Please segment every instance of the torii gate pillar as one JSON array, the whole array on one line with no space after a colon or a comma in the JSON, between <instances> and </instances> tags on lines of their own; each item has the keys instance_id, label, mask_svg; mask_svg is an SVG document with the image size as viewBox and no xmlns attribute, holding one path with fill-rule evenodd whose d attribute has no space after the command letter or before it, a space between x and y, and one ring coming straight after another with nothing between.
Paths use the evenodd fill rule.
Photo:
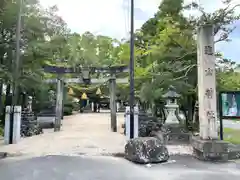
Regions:
<instances>
[{"instance_id":1,"label":"torii gate pillar","mask_svg":"<svg viewBox=\"0 0 240 180\"><path fill-rule=\"evenodd\" d=\"M115 74L112 74L110 79L109 80L109 85L110 99L110 103L111 119L111 129L113 132L117 132L117 119L116 114L117 110L116 101L116 79Z\"/></svg>"}]
</instances>

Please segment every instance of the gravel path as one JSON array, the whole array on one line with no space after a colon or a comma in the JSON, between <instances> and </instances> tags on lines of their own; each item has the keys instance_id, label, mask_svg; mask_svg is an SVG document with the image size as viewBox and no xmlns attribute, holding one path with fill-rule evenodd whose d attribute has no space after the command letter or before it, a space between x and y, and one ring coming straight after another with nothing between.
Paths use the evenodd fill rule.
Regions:
<instances>
[{"instance_id":1,"label":"gravel path","mask_svg":"<svg viewBox=\"0 0 240 180\"><path fill-rule=\"evenodd\" d=\"M110 117L109 113L87 113L85 114L78 114L67 117L64 118L63 123L62 130L59 132L53 132L53 130L45 130L44 134L23 139L17 144L2 146L0 146L0 152L7 152L13 156L24 157L36 157L48 155L91 155L97 155L117 153L123 153L126 140L125 136L119 133L115 133L111 132L110 127ZM170 154L191 154L192 151L190 147L186 145L184 146L174 146L172 145L168 147ZM121 123L124 119L123 114L118 114L118 126L119 128Z\"/></svg>"}]
</instances>

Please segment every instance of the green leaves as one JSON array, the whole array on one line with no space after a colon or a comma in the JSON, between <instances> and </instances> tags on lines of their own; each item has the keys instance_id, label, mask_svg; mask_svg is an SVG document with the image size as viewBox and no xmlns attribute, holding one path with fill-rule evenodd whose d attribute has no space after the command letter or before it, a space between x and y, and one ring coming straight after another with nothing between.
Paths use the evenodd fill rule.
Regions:
<instances>
[{"instance_id":1,"label":"green leaves","mask_svg":"<svg viewBox=\"0 0 240 180\"><path fill-rule=\"evenodd\" d=\"M146 102L160 101L162 93L171 85L175 86L177 90L183 95L187 95L196 93L197 77L197 63L196 30L197 26L201 24L212 23L216 25L215 32L216 37L218 37L216 42L224 41L228 41L228 35L232 32L233 28L228 25L239 19L239 15L235 15L235 8L240 5L231 5L232 1L229 0L224 8L219 9L212 13L207 13L197 4L192 4L194 8L196 8L202 13L202 17L200 18L193 17L187 18L183 16L183 10L191 6L187 6L183 7L183 1L167 0L163 0L159 7L158 11L153 18L149 19L136 34L136 46L141 52L142 56L138 58L136 72L135 74L136 78L137 88L140 88L140 96L143 101ZM236 64L232 61L221 56L218 56L216 63L216 67L221 67L221 72L231 71ZM226 87L230 88L237 87L238 82L235 77L237 75L232 75L227 78L227 82L224 81L226 75L221 73L218 75L219 87L226 83ZM141 82L137 80L141 78Z\"/></svg>"},{"instance_id":2,"label":"green leaves","mask_svg":"<svg viewBox=\"0 0 240 180\"><path fill-rule=\"evenodd\" d=\"M49 9L43 9L38 3L38 1L28 0L24 0L24 2L22 5L23 12L22 13L22 27L20 45L21 43L21 58L20 56L21 64L21 75L18 82L21 88L27 89L38 88L37 85L41 85L43 74L41 70L43 64L45 60L51 61L55 58L61 57L63 52L64 47L62 45L66 43L65 32L63 31L67 31L65 22L58 16L56 14L56 6ZM18 9L19 4L14 1L4 1L0 3L0 25L1 29L0 34L0 63L2 68L0 70L0 75L4 83L10 83L12 80L12 63L15 59L16 27L17 22L16 17L17 17Z\"/></svg>"},{"instance_id":3,"label":"green leaves","mask_svg":"<svg viewBox=\"0 0 240 180\"><path fill-rule=\"evenodd\" d=\"M218 90L221 91L225 90L229 91L233 90L232 91L240 90L240 73L234 72L220 72L218 73L217 74Z\"/></svg>"},{"instance_id":4,"label":"green leaves","mask_svg":"<svg viewBox=\"0 0 240 180\"><path fill-rule=\"evenodd\" d=\"M142 101L147 102L155 102L160 100L162 95L170 85L174 85L180 93L187 94L196 93L197 77L197 70L196 65L197 61L196 42L196 27L201 24L208 23L212 23L216 25L215 32L217 38L216 42L225 41L229 40L228 36L234 29L228 25L240 18L235 12L235 8L240 5L236 4L230 5L232 1L228 0L225 7L217 10L213 13L207 13L197 4L193 4L203 15L199 18L193 17L189 18L183 17L183 12L187 7L183 7L183 0L163 0L160 5L154 17L148 20L135 34L135 91ZM22 33L21 46L22 53L21 60L22 71L21 75L20 86L27 88L36 88L34 84L41 84L43 77L54 77L54 75L47 74L40 71L43 64L48 63L55 65L74 66L111 66L123 64L129 65L130 53L129 41L121 41L102 35L95 35L90 32L86 32L82 34L75 33L71 33L63 19L57 15L57 7L54 6L48 9L44 9L39 5L37 1L25 0L23 11ZM1 63L0 70L0 77L6 82L12 81L12 67L11 63L14 58L17 6L13 1L0 1L0 59ZM218 85L220 89L229 88L238 88L238 74L233 73L232 70L235 65L231 60L226 59L219 55L215 66L222 68L218 72ZM118 85L120 96L126 100L129 93L129 85ZM78 85L73 85L77 91L94 89L96 87L82 87ZM120 74L121 78L127 75ZM71 74L66 77L72 77Z\"/></svg>"}]
</instances>

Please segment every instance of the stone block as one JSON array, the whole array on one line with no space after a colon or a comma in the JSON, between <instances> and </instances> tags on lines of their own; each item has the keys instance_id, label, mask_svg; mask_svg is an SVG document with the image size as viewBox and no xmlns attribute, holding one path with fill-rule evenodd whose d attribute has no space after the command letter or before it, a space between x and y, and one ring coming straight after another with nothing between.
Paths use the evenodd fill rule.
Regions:
<instances>
[{"instance_id":1,"label":"stone block","mask_svg":"<svg viewBox=\"0 0 240 180\"><path fill-rule=\"evenodd\" d=\"M164 124L162 127L162 131L163 131L167 133L176 133L174 134L183 133L188 133L187 129L179 124Z\"/></svg>"},{"instance_id":2,"label":"stone block","mask_svg":"<svg viewBox=\"0 0 240 180\"><path fill-rule=\"evenodd\" d=\"M39 127L46 128L53 128L55 123L55 117L51 116L38 116L37 119L37 123L41 126Z\"/></svg>"},{"instance_id":3,"label":"stone block","mask_svg":"<svg viewBox=\"0 0 240 180\"><path fill-rule=\"evenodd\" d=\"M183 143L190 143L191 133L169 133L168 136L166 143L168 144Z\"/></svg>"},{"instance_id":4,"label":"stone block","mask_svg":"<svg viewBox=\"0 0 240 180\"><path fill-rule=\"evenodd\" d=\"M240 159L240 145L236 145L232 144L229 143L228 150L229 154L228 155L228 159L231 160Z\"/></svg>"},{"instance_id":5,"label":"stone block","mask_svg":"<svg viewBox=\"0 0 240 180\"><path fill-rule=\"evenodd\" d=\"M136 138L129 140L125 147L125 158L133 162L138 163L144 164L151 163L159 163L168 161L169 157L169 154L167 149L164 145L159 139L152 137L138 137L140 138Z\"/></svg>"},{"instance_id":6,"label":"stone block","mask_svg":"<svg viewBox=\"0 0 240 180\"><path fill-rule=\"evenodd\" d=\"M164 124L161 128L161 130L163 133L166 144L183 143L190 143L191 133L187 131L185 127L184 127L179 124Z\"/></svg>"},{"instance_id":7,"label":"stone block","mask_svg":"<svg viewBox=\"0 0 240 180\"><path fill-rule=\"evenodd\" d=\"M198 136L194 136L191 138L191 142L193 149L193 153L196 158L200 160L209 161L228 161L228 143L220 140L203 140Z\"/></svg>"},{"instance_id":8,"label":"stone block","mask_svg":"<svg viewBox=\"0 0 240 180\"><path fill-rule=\"evenodd\" d=\"M233 151L229 151L228 158L228 160L233 160L240 159L240 150L231 150Z\"/></svg>"}]
</instances>

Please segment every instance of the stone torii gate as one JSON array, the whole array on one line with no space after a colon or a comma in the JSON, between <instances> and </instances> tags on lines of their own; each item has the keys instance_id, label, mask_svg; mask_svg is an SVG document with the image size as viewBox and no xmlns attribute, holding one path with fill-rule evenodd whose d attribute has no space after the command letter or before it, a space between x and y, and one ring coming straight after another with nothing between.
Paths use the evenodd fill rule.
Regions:
<instances>
[{"instance_id":1,"label":"stone torii gate","mask_svg":"<svg viewBox=\"0 0 240 180\"><path fill-rule=\"evenodd\" d=\"M109 82L110 101L111 117L111 129L113 132L117 132L117 122L116 113L117 109L116 102L116 84L124 84L128 83L128 78L116 78L116 74L124 72L128 72L128 66L123 66L101 67L65 67L49 66L45 66L44 71L48 73L53 73L58 75L58 79L48 79L44 81L47 83L57 83L57 89L56 112L56 117L54 129L56 131L60 131L62 113L63 105L63 91L64 83L68 83L89 84L102 84L108 82ZM106 78L95 79L91 79L90 73L102 73L109 74L110 76ZM80 74L80 78L62 78L63 73L64 74L71 74L69 73Z\"/></svg>"}]
</instances>

